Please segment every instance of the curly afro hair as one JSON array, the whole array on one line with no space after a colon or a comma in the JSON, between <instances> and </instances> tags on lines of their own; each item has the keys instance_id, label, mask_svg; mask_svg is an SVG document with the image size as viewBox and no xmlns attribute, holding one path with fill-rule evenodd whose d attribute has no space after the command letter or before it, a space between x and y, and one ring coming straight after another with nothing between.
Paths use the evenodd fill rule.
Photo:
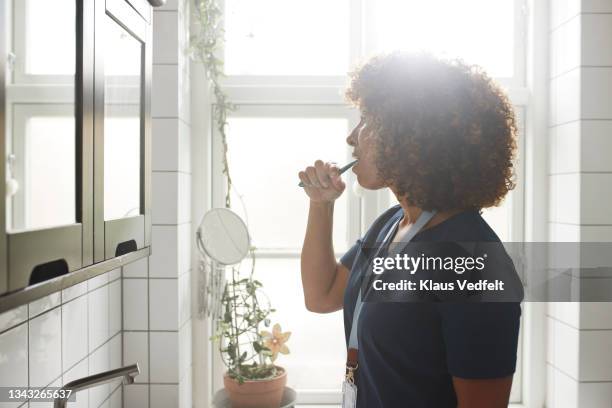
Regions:
<instances>
[{"instance_id":1,"label":"curly afro hair","mask_svg":"<svg viewBox=\"0 0 612 408\"><path fill-rule=\"evenodd\" d=\"M444 60L424 51L411 53L395 52L374 57L350 74L350 85L346 92L347 99L359 108L372 132L375 142L376 167L381 178L411 205L428 210L479 209L498 205L509 191L515 187L513 162L516 151L517 129L513 107L500 87L478 66L465 64L462 59Z\"/></svg>"}]
</instances>

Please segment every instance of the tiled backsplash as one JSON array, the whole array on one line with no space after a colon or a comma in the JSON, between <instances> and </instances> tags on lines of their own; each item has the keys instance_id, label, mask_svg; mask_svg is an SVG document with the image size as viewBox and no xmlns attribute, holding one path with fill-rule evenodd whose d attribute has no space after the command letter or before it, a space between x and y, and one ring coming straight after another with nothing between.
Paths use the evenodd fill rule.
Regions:
<instances>
[{"instance_id":1,"label":"tiled backsplash","mask_svg":"<svg viewBox=\"0 0 612 408\"><path fill-rule=\"evenodd\" d=\"M149 276L149 257L137 261L0 315L0 382L1 386L59 387L78 378L138 362L141 373L135 377L135 384L122 386L120 380L77 393L77 401L67 406L82 408L158 408L191 407L191 327L189 269L175 278ZM51 408L53 403L29 403L30 408ZM0 407L28 407L28 403L0 403Z\"/></svg>"},{"instance_id":2,"label":"tiled backsplash","mask_svg":"<svg viewBox=\"0 0 612 408\"><path fill-rule=\"evenodd\" d=\"M0 315L0 382L1 386L59 387L75 379L123 365L122 348L122 290L121 269L116 269L76 285ZM69 407L89 408L122 408L122 391L121 382L117 381L76 393L77 402L69 403ZM0 403L0 407L27 407L34 408L53 407L53 403Z\"/></svg>"}]
</instances>

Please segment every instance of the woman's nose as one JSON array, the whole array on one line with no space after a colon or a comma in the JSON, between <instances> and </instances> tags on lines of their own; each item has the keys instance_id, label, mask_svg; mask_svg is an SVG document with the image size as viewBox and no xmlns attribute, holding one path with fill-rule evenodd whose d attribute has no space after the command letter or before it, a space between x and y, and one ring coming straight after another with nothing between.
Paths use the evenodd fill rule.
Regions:
<instances>
[{"instance_id":1,"label":"woman's nose","mask_svg":"<svg viewBox=\"0 0 612 408\"><path fill-rule=\"evenodd\" d=\"M346 140L347 144L351 146L355 146L355 130L354 128L348 136L347 136Z\"/></svg>"}]
</instances>

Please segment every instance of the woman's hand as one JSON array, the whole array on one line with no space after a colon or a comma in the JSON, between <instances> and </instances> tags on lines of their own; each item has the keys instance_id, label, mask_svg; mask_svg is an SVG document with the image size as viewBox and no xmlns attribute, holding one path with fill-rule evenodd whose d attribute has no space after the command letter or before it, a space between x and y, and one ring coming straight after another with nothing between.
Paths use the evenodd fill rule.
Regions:
<instances>
[{"instance_id":1,"label":"woman's hand","mask_svg":"<svg viewBox=\"0 0 612 408\"><path fill-rule=\"evenodd\" d=\"M325 162L316 159L314 166L309 166L303 171L299 171L299 178L304 184L304 190L312 202L334 202L342 193L346 186L340 177L339 170L335 163Z\"/></svg>"}]
</instances>

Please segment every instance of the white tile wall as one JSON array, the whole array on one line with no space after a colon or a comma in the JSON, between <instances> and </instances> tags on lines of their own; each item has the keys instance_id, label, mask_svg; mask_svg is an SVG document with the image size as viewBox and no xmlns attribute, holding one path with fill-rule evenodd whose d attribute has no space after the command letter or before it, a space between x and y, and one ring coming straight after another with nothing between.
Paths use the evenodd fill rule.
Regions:
<instances>
[{"instance_id":1,"label":"white tile wall","mask_svg":"<svg viewBox=\"0 0 612 408\"><path fill-rule=\"evenodd\" d=\"M179 32L178 27L178 11L169 11L157 12L153 12L153 24L155 28L153 35L153 64L178 64L179 52L177 45Z\"/></svg>"},{"instance_id":2,"label":"white tile wall","mask_svg":"<svg viewBox=\"0 0 612 408\"><path fill-rule=\"evenodd\" d=\"M138 260L123 267L123 277L126 278L144 277L144 278L148 277L148 264L149 258L143 258Z\"/></svg>"},{"instance_id":3,"label":"white tile wall","mask_svg":"<svg viewBox=\"0 0 612 408\"><path fill-rule=\"evenodd\" d=\"M0 333L27 320L28 316L28 305L24 305L0 314Z\"/></svg>"},{"instance_id":4,"label":"white tile wall","mask_svg":"<svg viewBox=\"0 0 612 408\"><path fill-rule=\"evenodd\" d=\"M178 88L179 90L178 65L159 65L153 64L153 71L152 96L152 116L155 118L178 118L179 99Z\"/></svg>"},{"instance_id":5,"label":"white tile wall","mask_svg":"<svg viewBox=\"0 0 612 408\"><path fill-rule=\"evenodd\" d=\"M581 70L571 70L552 79L550 85L552 97L550 104L550 125L557 125L573 121L580 119L581 99L578 97L581 84Z\"/></svg>"},{"instance_id":6,"label":"white tile wall","mask_svg":"<svg viewBox=\"0 0 612 408\"><path fill-rule=\"evenodd\" d=\"M84 359L79 363L74 366L74 367L63 374L63 384L66 384L70 382L89 375L88 363L88 359ZM85 390L81 390L76 393L76 401L69 403L70 408L89 408L89 390Z\"/></svg>"},{"instance_id":7,"label":"white tile wall","mask_svg":"<svg viewBox=\"0 0 612 408\"><path fill-rule=\"evenodd\" d=\"M580 66L581 62L581 19L576 16L560 26L553 31L550 36L550 46L552 50L563 49L563 53L557 52L551 53L550 70L551 77L555 77L559 75L567 72Z\"/></svg>"},{"instance_id":8,"label":"white tile wall","mask_svg":"<svg viewBox=\"0 0 612 408\"><path fill-rule=\"evenodd\" d=\"M581 102L582 119L612 120L612 98L609 97L612 95L612 67L584 67L580 70L581 74L580 80L582 89ZM575 101L577 98L568 97L563 99Z\"/></svg>"},{"instance_id":9,"label":"white tile wall","mask_svg":"<svg viewBox=\"0 0 612 408\"><path fill-rule=\"evenodd\" d=\"M22 386L28 383L28 323L20 325L9 331L0 334L0 383L4 386Z\"/></svg>"},{"instance_id":10,"label":"white tile wall","mask_svg":"<svg viewBox=\"0 0 612 408\"><path fill-rule=\"evenodd\" d=\"M552 348L552 362L558 370L575 379L579 379L579 348L580 330L570 326L555 319L552 324L552 336L553 341Z\"/></svg>"},{"instance_id":11,"label":"white tile wall","mask_svg":"<svg viewBox=\"0 0 612 408\"><path fill-rule=\"evenodd\" d=\"M150 331L150 354L152 357L150 363L150 378L152 383L178 383L178 332L160 332Z\"/></svg>"},{"instance_id":12,"label":"white tile wall","mask_svg":"<svg viewBox=\"0 0 612 408\"><path fill-rule=\"evenodd\" d=\"M601 382L605 381L612 382L612 355L609 351L612 344L612 330L580 330L580 362L578 379L581 381L597 381ZM610 400L610 405L612 405L612 400Z\"/></svg>"},{"instance_id":13,"label":"white tile wall","mask_svg":"<svg viewBox=\"0 0 612 408\"><path fill-rule=\"evenodd\" d=\"M612 173L584 173L581 175L580 186L581 195L580 218L582 224L612 225L612 213L610 203L612 203Z\"/></svg>"},{"instance_id":14,"label":"white tile wall","mask_svg":"<svg viewBox=\"0 0 612 408\"><path fill-rule=\"evenodd\" d=\"M612 151L612 121L599 121L581 120L580 145L580 161L583 172L612 172L612 161L608 153Z\"/></svg>"},{"instance_id":15,"label":"white tile wall","mask_svg":"<svg viewBox=\"0 0 612 408\"><path fill-rule=\"evenodd\" d=\"M153 206L152 214L153 222L160 225L169 224L178 224L178 202L179 198L178 191L178 172L154 172L152 178L153 202L157 204Z\"/></svg>"},{"instance_id":16,"label":"white tile wall","mask_svg":"<svg viewBox=\"0 0 612 408\"><path fill-rule=\"evenodd\" d=\"M62 373L61 324L61 317L60 308L55 308L30 320L29 325L28 357L29 363L29 382L30 386L41 387L46 386L59 377Z\"/></svg>"},{"instance_id":17,"label":"white tile wall","mask_svg":"<svg viewBox=\"0 0 612 408\"><path fill-rule=\"evenodd\" d=\"M149 277L177 277L178 261L178 226L157 225L153 225L152 230L152 253L150 258Z\"/></svg>"},{"instance_id":18,"label":"white tile wall","mask_svg":"<svg viewBox=\"0 0 612 408\"><path fill-rule=\"evenodd\" d=\"M73 300L63 304L62 309L62 366L65 370L70 368L87 356L88 352L88 348L86 339L88 334L88 298L85 296L80 296Z\"/></svg>"},{"instance_id":19,"label":"white tile wall","mask_svg":"<svg viewBox=\"0 0 612 408\"><path fill-rule=\"evenodd\" d=\"M121 363L121 305L119 271L115 270L95 279L91 286L85 282L15 309L0 316L3 331L0 335L0 383L4 386L29 386L34 387L61 386L72 380L86 376L99 370L118 367ZM107 403L109 407L120 408L115 399L109 399L110 389L103 388L93 391L93 398L90 402L89 391L78 392L76 403L70 403L71 407L87 408L92 407L98 408L100 404ZM96 337L96 346L90 350L88 339L94 332ZM50 407L52 403L30 403L31 408ZM95 288L88 292L88 286ZM93 309L98 312L90 314Z\"/></svg>"},{"instance_id":20,"label":"white tile wall","mask_svg":"<svg viewBox=\"0 0 612 408\"><path fill-rule=\"evenodd\" d=\"M124 388L124 408L149 408L149 385L135 384Z\"/></svg>"},{"instance_id":21,"label":"white tile wall","mask_svg":"<svg viewBox=\"0 0 612 408\"><path fill-rule=\"evenodd\" d=\"M88 311L89 333L88 337L89 343L89 352L93 351L107 341L110 336L109 325L109 298L108 285L105 285L90 292L89 297L90 303L97 306L95 307L89 307Z\"/></svg>"},{"instance_id":22,"label":"white tile wall","mask_svg":"<svg viewBox=\"0 0 612 408\"><path fill-rule=\"evenodd\" d=\"M554 222L570 224L580 224L580 207L581 203L580 186L580 173L574 173L570 174L565 174L551 175L549 179L550 185L550 194L551 198L550 209L550 221Z\"/></svg>"},{"instance_id":23,"label":"white tile wall","mask_svg":"<svg viewBox=\"0 0 612 408\"><path fill-rule=\"evenodd\" d=\"M580 19L582 22L582 36L581 45L582 65L608 66L612 66L612 14L584 14Z\"/></svg>"},{"instance_id":24,"label":"white tile wall","mask_svg":"<svg viewBox=\"0 0 612 408\"><path fill-rule=\"evenodd\" d=\"M552 31L573 17L577 16L580 12L581 0L555 0L554 3L551 3L550 12L550 28Z\"/></svg>"},{"instance_id":25,"label":"white tile wall","mask_svg":"<svg viewBox=\"0 0 612 408\"><path fill-rule=\"evenodd\" d=\"M178 385L151 385L151 403L150 408L178 408Z\"/></svg>"},{"instance_id":26,"label":"white tile wall","mask_svg":"<svg viewBox=\"0 0 612 408\"><path fill-rule=\"evenodd\" d=\"M151 301L149 305L150 319L150 330L178 330L178 280L174 278L167 279L149 279Z\"/></svg>"},{"instance_id":27,"label":"white tile wall","mask_svg":"<svg viewBox=\"0 0 612 408\"><path fill-rule=\"evenodd\" d=\"M555 0L550 3L550 73L550 157L550 241L612 242L612 214L610 205L612 195L612 97L612 14L602 14L612 12L612 2L608 0ZM612 407L612 353L612 303L550 303L548 309L548 349L547 408L587 408ZM608 290L607 280L588 281L581 284L595 284L599 289Z\"/></svg>"},{"instance_id":28,"label":"white tile wall","mask_svg":"<svg viewBox=\"0 0 612 408\"><path fill-rule=\"evenodd\" d=\"M582 163L580 153L582 136L581 133L581 121L576 121L556 126L550 129L550 152L551 156L550 165L550 174L577 173L580 171L580 167Z\"/></svg>"},{"instance_id":29,"label":"white tile wall","mask_svg":"<svg viewBox=\"0 0 612 408\"><path fill-rule=\"evenodd\" d=\"M612 12L612 3L608 0L582 0L582 11L585 13L608 13Z\"/></svg>"},{"instance_id":30,"label":"white tile wall","mask_svg":"<svg viewBox=\"0 0 612 408\"><path fill-rule=\"evenodd\" d=\"M135 279L131 279L123 278L123 285L124 290L123 295L123 320L124 330L148 330L148 280L139 278Z\"/></svg>"},{"instance_id":31,"label":"white tile wall","mask_svg":"<svg viewBox=\"0 0 612 408\"><path fill-rule=\"evenodd\" d=\"M148 261L148 267L146 275L143 267L127 276L147 278L148 290L147 312L134 312L134 308L124 308L124 323L137 321L138 331L127 332L123 351L128 355L138 354L140 360L148 356L148 377L140 379L147 382L137 388L125 388L124 405L132 407L172 407L191 408L191 317L189 276L191 257L192 232L191 221L191 150L189 59L185 53L188 42L189 0L175 0L154 11L154 39L152 107L153 122L152 231L152 253ZM136 344L143 344L142 349L135 349ZM129 290L135 290L136 286L131 284Z\"/></svg>"},{"instance_id":32,"label":"white tile wall","mask_svg":"<svg viewBox=\"0 0 612 408\"><path fill-rule=\"evenodd\" d=\"M135 383L149 383L149 336L148 332L137 332L125 331L123 334L124 338L123 349L123 358L125 364L139 363L140 373L135 379Z\"/></svg>"},{"instance_id":33,"label":"white tile wall","mask_svg":"<svg viewBox=\"0 0 612 408\"><path fill-rule=\"evenodd\" d=\"M611 406L610 401L612 401L612 383L583 383L585 382L579 384L579 396L578 407L607 407Z\"/></svg>"}]
</instances>

